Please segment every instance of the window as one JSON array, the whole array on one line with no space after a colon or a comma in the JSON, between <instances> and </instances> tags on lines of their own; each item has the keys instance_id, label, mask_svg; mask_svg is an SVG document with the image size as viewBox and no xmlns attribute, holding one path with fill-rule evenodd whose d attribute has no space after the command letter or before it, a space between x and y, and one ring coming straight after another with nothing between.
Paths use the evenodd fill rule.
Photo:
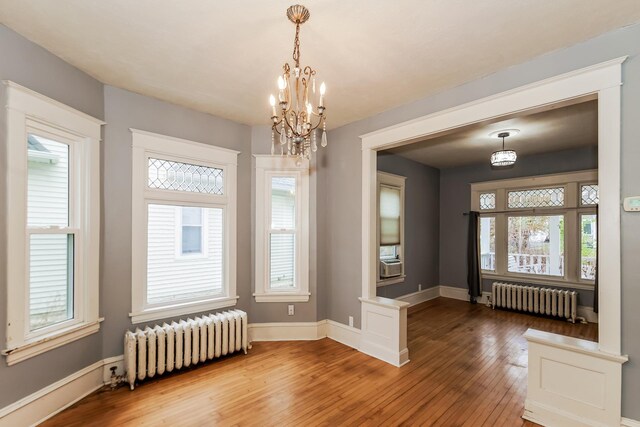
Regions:
<instances>
[{"instance_id":1,"label":"window","mask_svg":"<svg viewBox=\"0 0 640 427\"><path fill-rule=\"evenodd\" d=\"M581 227L580 252L580 270L581 278L587 280L595 280L596 274L597 240L597 215L593 214L582 214L580 223Z\"/></svg>"},{"instance_id":2,"label":"window","mask_svg":"<svg viewBox=\"0 0 640 427\"><path fill-rule=\"evenodd\" d=\"M495 262L495 217L480 217L480 265L482 270L493 271L496 269Z\"/></svg>"},{"instance_id":3,"label":"window","mask_svg":"<svg viewBox=\"0 0 640 427\"><path fill-rule=\"evenodd\" d=\"M303 161L300 165L296 165L296 159L292 158L265 156L256 156L256 222L255 291L254 295L257 302L304 302L309 300L309 240L308 222L309 218L309 190L308 161Z\"/></svg>"},{"instance_id":4,"label":"window","mask_svg":"<svg viewBox=\"0 0 640 427\"><path fill-rule=\"evenodd\" d=\"M235 229L237 152L212 146L134 130L133 135L133 218L132 313L132 322L137 323L232 306L236 303Z\"/></svg>"},{"instance_id":5,"label":"window","mask_svg":"<svg viewBox=\"0 0 640 427\"><path fill-rule=\"evenodd\" d=\"M404 210L405 182L406 178L401 176L379 171L377 174L378 186L378 244L379 250L380 272L377 285L382 286L404 282L404 258L403 254L404 234ZM393 268L388 267L393 263Z\"/></svg>"},{"instance_id":6,"label":"window","mask_svg":"<svg viewBox=\"0 0 640 427\"><path fill-rule=\"evenodd\" d=\"M596 208L598 200L597 170L529 177L471 184L471 208L480 212L479 229L479 261L483 276L488 278L525 281L531 283L591 290L596 276L597 220Z\"/></svg>"},{"instance_id":7,"label":"window","mask_svg":"<svg viewBox=\"0 0 640 427\"><path fill-rule=\"evenodd\" d=\"M511 272L541 275L564 276L564 215L540 216L508 216L508 271Z\"/></svg>"},{"instance_id":8,"label":"window","mask_svg":"<svg viewBox=\"0 0 640 427\"><path fill-rule=\"evenodd\" d=\"M7 236L10 249L7 254L8 287L7 292L7 345L4 352L10 365L98 331L99 229L100 129L102 122L7 81L3 88L10 107L6 110L8 179L7 202L11 208L7 212Z\"/></svg>"}]
</instances>

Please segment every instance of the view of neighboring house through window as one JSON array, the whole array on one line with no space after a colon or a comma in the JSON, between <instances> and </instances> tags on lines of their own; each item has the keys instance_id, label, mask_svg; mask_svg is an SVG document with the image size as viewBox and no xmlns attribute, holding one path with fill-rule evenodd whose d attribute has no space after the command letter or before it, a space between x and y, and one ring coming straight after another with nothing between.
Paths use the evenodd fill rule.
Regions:
<instances>
[{"instance_id":1,"label":"view of neighboring house through window","mask_svg":"<svg viewBox=\"0 0 640 427\"><path fill-rule=\"evenodd\" d=\"M235 305L235 264L231 264L235 256L235 181L237 152L194 142L178 140L160 135L133 131L134 157L133 205L134 211L132 223L133 230L134 262L132 273L133 288L132 299L134 323L176 315Z\"/></svg>"},{"instance_id":2,"label":"view of neighboring house through window","mask_svg":"<svg viewBox=\"0 0 640 427\"><path fill-rule=\"evenodd\" d=\"M28 148L28 172L27 215L29 262L29 329L32 331L59 323L73 318L74 284L74 241L75 229L70 226L73 222L70 206L70 172L71 150L68 144L29 133L27 142Z\"/></svg>"},{"instance_id":3,"label":"view of neighboring house through window","mask_svg":"<svg viewBox=\"0 0 640 427\"><path fill-rule=\"evenodd\" d=\"M597 238L597 216L594 214L583 214L580 221L581 227L581 247L580 252L581 262L581 266L580 270L581 274L581 278L588 280L594 280L596 275Z\"/></svg>"},{"instance_id":4,"label":"view of neighboring house through window","mask_svg":"<svg viewBox=\"0 0 640 427\"><path fill-rule=\"evenodd\" d=\"M292 176L271 176L271 225L269 235L269 261L270 279L269 286L275 290L291 289L296 287L296 250L296 178Z\"/></svg>"}]
</instances>

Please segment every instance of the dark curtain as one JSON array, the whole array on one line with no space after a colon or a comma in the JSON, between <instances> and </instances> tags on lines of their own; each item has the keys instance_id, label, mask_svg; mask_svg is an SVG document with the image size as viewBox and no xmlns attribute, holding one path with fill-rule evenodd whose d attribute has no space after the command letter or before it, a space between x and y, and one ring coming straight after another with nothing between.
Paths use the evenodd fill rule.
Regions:
<instances>
[{"instance_id":1,"label":"dark curtain","mask_svg":"<svg viewBox=\"0 0 640 427\"><path fill-rule=\"evenodd\" d=\"M467 262L467 266L468 274L467 279L470 298L470 302L474 304L477 302L477 299L482 293L480 277L479 254L478 229L479 225L479 213L473 211L469 213L468 239Z\"/></svg>"},{"instance_id":2,"label":"dark curtain","mask_svg":"<svg viewBox=\"0 0 640 427\"><path fill-rule=\"evenodd\" d=\"M599 245L598 243L600 230L599 226L599 222L598 207L596 207L596 221L597 229L596 238L597 236L596 245L596 259L595 266L596 272L594 286L594 296L593 309L595 313L598 313L599 303L599 282L598 278L599 274L599 268L598 264L599 256Z\"/></svg>"}]
</instances>

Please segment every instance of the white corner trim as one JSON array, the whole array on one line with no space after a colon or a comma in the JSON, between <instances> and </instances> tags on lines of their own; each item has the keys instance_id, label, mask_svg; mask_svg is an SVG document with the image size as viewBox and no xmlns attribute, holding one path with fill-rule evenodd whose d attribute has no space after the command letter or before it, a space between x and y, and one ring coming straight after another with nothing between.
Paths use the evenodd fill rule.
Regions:
<instances>
[{"instance_id":1,"label":"white corner trim","mask_svg":"<svg viewBox=\"0 0 640 427\"><path fill-rule=\"evenodd\" d=\"M104 361L100 360L89 366L80 370L5 407L0 410L0 425L15 426L30 426L40 424L103 386L103 371Z\"/></svg>"},{"instance_id":2,"label":"white corner trim","mask_svg":"<svg viewBox=\"0 0 640 427\"><path fill-rule=\"evenodd\" d=\"M408 302L410 307L414 306L421 303L440 297L440 291L439 286L429 288L425 289L398 297L396 299L401 301Z\"/></svg>"},{"instance_id":3,"label":"white corner trim","mask_svg":"<svg viewBox=\"0 0 640 427\"><path fill-rule=\"evenodd\" d=\"M621 421L621 427L640 427L640 421L635 420L623 417Z\"/></svg>"},{"instance_id":4,"label":"white corner trim","mask_svg":"<svg viewBox=\"0 0 640 427\"><path fill-rule=\"evenodd\" d=\"M340 343L356 349L360 349L360 337L361 333L360 329L355 328L347 325L327 319L327 332L326 336L331 339Z\"/></svg>"},{"instance_id":5,"label":"white corner trim","mask_svg":"<svg viewBox=\"0 0 640 427\"><path fill-rule=\"evenodd\" d=\"M1 353L6 356L6 362L9 367L30 358L80 339L99 331L100 323L103 319L102 318L97 321L84 324L75 325L63 331L58 331L53 335L49 337L45 337L31 343L25 344L16 348L3 350Z\"/></svg>"}]
</instances>

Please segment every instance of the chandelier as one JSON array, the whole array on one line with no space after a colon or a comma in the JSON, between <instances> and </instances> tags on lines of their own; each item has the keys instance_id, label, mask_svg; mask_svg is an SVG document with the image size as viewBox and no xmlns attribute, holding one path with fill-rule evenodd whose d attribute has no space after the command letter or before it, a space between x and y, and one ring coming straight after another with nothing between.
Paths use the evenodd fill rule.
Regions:
<instances>
[{"instance_id":1,"label":"chandelier","mask_svg":"<svg viewBox=\"0 0 640 427\"><path fill-rule=\"evenodd\" d=\"M490 159L492 167L502 167L511 166L516 163L517 157L517 153L513 150L505 150L505 138L507 137L516 135L519 131L515 129L494 132L489 136L493 137L502 138L502 150L497 151L493 152Z\"/></svg>"},{"instance_id":2,"label":"chandelier","mask_svg":"<svg viewBox=\"0 0 640 427\"><path fill-rule=\"evenodd\" d=\"M278 93L277 104L275 95L270 95L270 104L272 108L272 138L271 151L272 155L279 151L281 155L290 156L295 156L299 159L309 159L312 152L317 152L317 140L316 129L322 124L321 146L326 148L327 142L324 97L326 89L324 82L319 85L319 95L316 90L316 71L309 66L301 67L300 62L300 43L299 38L300 26L309 19L310 13L307 8L301 5L293 5L287 9L287 17L296 27L293 51L293 70L288 62L284 64L282 75L278 76ZM276 135L278 135L280 150L276 150Z\"/></svg>"}]
</instances>

